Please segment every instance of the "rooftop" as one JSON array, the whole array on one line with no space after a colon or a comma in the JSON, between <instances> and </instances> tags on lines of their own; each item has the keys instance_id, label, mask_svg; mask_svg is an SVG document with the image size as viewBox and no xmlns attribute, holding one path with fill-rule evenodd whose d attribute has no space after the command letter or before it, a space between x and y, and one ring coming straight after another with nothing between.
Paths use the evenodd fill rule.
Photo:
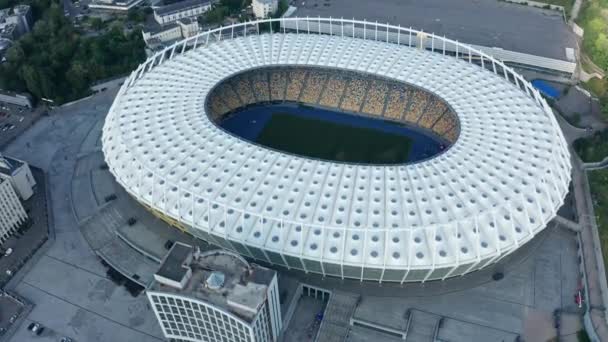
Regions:
<instances>
[{"instance_id":1,"label":"rooftop","mask_svg":"<svg viewBox=\"0 0 608 342\"><path fill-rule=\"evenodd\" d=\"M7 175L11 175L24 164L22 161L5 156L0 155L0 173Z\"/></svg>"},{"instance_id":2,"label":"rooftop","mask_svg":"<svg viewBox=\"0 0 608 342\"><path fill-rule=\"evenodd\" d=\"M154 9L155 14L162 16L168 15L179 12L194 8L210 5L213 0L186 0L182 1L163 6Z\"/></svg>"},{"instance_id":3,"label":"rooftop","mask_svg":"<svg viewBox=\"0 0 608 342\"><path fill-rule=\"evenodd\" d=\"M184 265L193 250L193 247L180 243L175 243L170 250L160 268L156 274L161 276L165 278L180 282L187 273L187 269Z\"/></svg>"},{"instance_id":4,"label":"rooftop","mask_svg":"<svg viewBox=\"0 0 608 342\"><path fill-rule=\"evenodd\" d=\"M221 250L214 250L201 253L190 246L176 242L156 274L179 282L183 279L179 275L185 276L189 267L192 273L182 290L156 280L149 289L153 291L178 294L200 300L226 310L249 322L253 321L260 307L266 299L266 291L276 272L255 264L250 264L241 257L233 253Z\"/></svg>"}]
</instances>

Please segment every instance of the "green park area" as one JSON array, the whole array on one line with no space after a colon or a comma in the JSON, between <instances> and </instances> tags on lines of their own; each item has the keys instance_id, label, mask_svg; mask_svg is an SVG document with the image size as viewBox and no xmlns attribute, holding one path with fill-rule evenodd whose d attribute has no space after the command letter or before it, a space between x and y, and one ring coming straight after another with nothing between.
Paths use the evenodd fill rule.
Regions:
<instances>
[{"instance_id":1,"label":"green park area","mask_svg":"<svg viewBox=\"0 0 608 342\"><path fill-rule=\"evenodd\" d=\"M591 194L594 207L600 240L602 247L602 252L605 265L608 265L608 169L602 169L587 172Z\"/></svg>"},{"instance_id":2,"label":"green park area","mask_svg":"<svg viewBox=\"0 0 608 342\"><path fill-rule=\"evenodd\" d=\"M145 59L144 44L141 33L137 29L126 33L120 25L115 25L95 35L82 35L64 16L60 5L57 1L43 0L30 0L36 22L33 29L16 41L6 54L6 62L0 66L0 88L20 92L29 92L37 99L49 99L59 104L86 96L90 91L90 86L93 82L128 73Z\"/></svg>"},{"instance_id":3,"label":"green park area","mask_svg":"<svg viewBox=\"0 0 608 342\"><path fill-rule=\"evenodd\" d=\"M608 0L588 0L583 2L579 15L575 22L584 29L581 62L584 70L589 73L597 72L604 73L608 70ZM593 136L575 141L574 146L577 153L584 162L596 162L601 160L608 155L608 132L596 132ZM580 84L599 100L601 114L604 120L608 121L608 82L605 77L602 79L596 77Z\"/></svg>"}]
</instances>

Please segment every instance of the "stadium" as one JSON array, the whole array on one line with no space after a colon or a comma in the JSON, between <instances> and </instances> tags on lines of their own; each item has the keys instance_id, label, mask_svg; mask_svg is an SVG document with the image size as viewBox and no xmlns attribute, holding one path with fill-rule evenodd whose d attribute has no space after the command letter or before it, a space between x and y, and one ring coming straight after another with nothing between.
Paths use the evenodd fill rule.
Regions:
<instances>
[{"instance_id":1,"label":"stadium","mask_svg":"<svg viewBox=\"0 0 608 342\"><path fill-rule=\"evenodd\" d=\"M354 20L313 18L278 18L238 24L204 32L173 45L153 55L125 80L106 118L102 139L104 156L112 174L131 196L160 218L198 238L264 263L333 277L396 283L442 280L475 271L501 260L537 235L557 213L569 189L570 167L568 147L549 106L532 85L502 62L459 42L408 28ZM369 120L437 144L433 152L414 147L418 138L403 143L414 157L403 158L403 149L379 159L368 159L376 150L360 156L342 151L306 153L275 141L267 144L246 134L247 115L266 115L275 105L320 116L333 115L347 121ZM291 134L297 134L299 147L316 144L326 134L301 119ZM385 146L373 139L356 146ZM231 128L226 123L239 117L246 117Z\"/></svg>"}]
</instances>

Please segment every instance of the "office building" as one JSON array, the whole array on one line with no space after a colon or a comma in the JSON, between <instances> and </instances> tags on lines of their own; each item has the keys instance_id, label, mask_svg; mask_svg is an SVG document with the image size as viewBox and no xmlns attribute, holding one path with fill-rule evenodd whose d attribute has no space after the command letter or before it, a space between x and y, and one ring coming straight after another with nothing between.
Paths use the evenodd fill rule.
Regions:
<instances>
[{"instance_id":1,"label":"office building","mask_svg":"<svg viewBox=\"0 0 608 342\"><path fill-rule=\"evenodd\" d=\"M270 16L276 12L278 7L278 0L252 0L252 6L254 14L258 18L266 18Z\"/></svg>"},{"instance_id":2,"label":"office building","mask_svg":"<svg viewBox=\"0 0 608 342\"><path fill-rule=\"evenodd\" d=\"M165 337L169 339L184 341L267 342L277 341L281 328L281 315L279 302L277 276L275 271L248 262L237 254L222 250L214 250L201 253L198 249L181 243L175 243L165 258L147 294Z\"/></svg>"}]
</instances>

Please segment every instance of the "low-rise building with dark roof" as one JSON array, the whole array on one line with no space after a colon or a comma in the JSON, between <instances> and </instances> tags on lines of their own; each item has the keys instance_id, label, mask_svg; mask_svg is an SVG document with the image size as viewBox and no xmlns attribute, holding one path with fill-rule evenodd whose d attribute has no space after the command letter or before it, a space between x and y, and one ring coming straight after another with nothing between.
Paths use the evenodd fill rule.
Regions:
<instances>
[{"instance_id":1,"label":"low-rise building with dark roof","mask_svg":"<svg viewBox=\"0 0 608 342\"><path fill-rule=\"evenodd\" d=\"M185 0L163 6L157 7L153 9L156 22L161 25L166 25L181 19L197 17L208 11L217 0Z\"/></svg>"}]
</instances>

